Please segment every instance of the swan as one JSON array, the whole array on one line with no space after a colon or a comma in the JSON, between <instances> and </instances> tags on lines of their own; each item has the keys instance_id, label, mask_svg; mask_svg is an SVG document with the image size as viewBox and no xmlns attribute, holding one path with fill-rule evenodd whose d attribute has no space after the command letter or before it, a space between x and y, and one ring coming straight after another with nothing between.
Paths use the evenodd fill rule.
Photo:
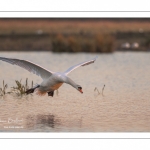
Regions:
<instances>
[{"instance_id":1,"label":"swan","mask_svg":"<svg viewBox=\"0 0 150 150\"><path fill-rule=\"evenodd\" d=\"M92 63L94 63L97 58L97 55L96 57L90 60L82 62L69 68L65 71L61 73L62 72L53 72L42 67L27 60L23 60L10 58L0 57L0 60L4 61L13 65L16 65L21 67L29 71L30 72L39 76L43 79L42 83L37 85L32 88L27 90L25 93L27 94L34 93L34 90L36 94L42 96L48 93L48 96L52 96L53 98L54 92L54 91L58 89L63 83L65 83L69 84L76 89L81 93L83 93L82 88L81 86L77 84L71 79L67 76L68 74L79 67L88 65Z\"/></svg>"}]
</instances>

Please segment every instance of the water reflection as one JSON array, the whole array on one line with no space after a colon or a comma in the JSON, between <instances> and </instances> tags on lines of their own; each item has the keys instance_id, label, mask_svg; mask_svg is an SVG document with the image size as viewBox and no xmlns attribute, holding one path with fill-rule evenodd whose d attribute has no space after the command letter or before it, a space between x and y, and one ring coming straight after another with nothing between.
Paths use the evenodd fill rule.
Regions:
<instances>
[{"instance_id":1,"label":"water reflection","mask_svg":"<svg viewBox=\"0 0 150 150\"><path fill-rule=\"evenodd\" d=\"M113 132L119 131L123 132L136 131L143 131L147 132L150 131L150 99L149 101L150 93L150 68L149 70L150 62L150 53L134 53L128 52L126 53L119 52L109 55L101 54L94 64L78 69L68 76L84 87L83 88L84 94L81 94L76 90L64 83L59 90L59 96L55 95L53 98L45 96L41 97L35 94L21 97L18 97L11 94L8 94L3 97L0 97L0 131L15 131L24 132L31 131L38 132L36 131L47 132L85 132L83 131L92 132L114 131ZM0 56L6 57L22 59L26 58L50 70L57 71L63 71L69 67L69 64L76 64L76 62L81 62L81 60L87 60L95 56L95 54L90 54L83 53L77 54L56 54L45 52L38 53L34 52L29 53L21 52L22 53L14 52L12 53L2 52ZM13 86L16 79L20 79L25 80L27 77L35 83L42 83L41 79L37 76L19 67L10 65L1 61L0 63L1 78L0 83L4 80L8 83L9 88ZM9 118L23 120L20 124L10 124L6 122ZM14 128L19 126L21 128ZM45 59L39 59L39 57ZM97 88L94 92L95 87Z\"/></svg>"},{"instance_id":2,"label":"water reflection","mask_svg":"<svg viewBox=\"0 0 150 150\"><path fill-rule=\"evenodd\" d=\"M35 127L40 126L41 129L47 127L54 128L56 124L60 123L59 122L58 119L55 119L55 116L51 114L39 114L37 115L28 115L26 118L27 124L26 122L26 127L31 129Z\"/></svg>"}]
</instances>

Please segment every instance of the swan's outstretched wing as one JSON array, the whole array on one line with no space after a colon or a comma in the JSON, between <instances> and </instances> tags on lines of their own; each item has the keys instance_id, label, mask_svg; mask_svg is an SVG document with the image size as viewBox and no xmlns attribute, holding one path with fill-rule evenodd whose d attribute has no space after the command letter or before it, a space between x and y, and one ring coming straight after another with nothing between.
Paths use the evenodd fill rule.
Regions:
<instances>
[{"instance_id":1,"label":"swan's outstretched wing","mask_svg":"<svg viewBox=\"0 0 150 150\"><path fill-rule=\"evenodd\" d=\"M68 74L75 69L81 66L90 65L88 64L94 63L94 62L97 58L99 56L96 56L96 57L88 61L84 61L84 62L78 64L71 67L64 72L66 75Z\"/></svg>"},{"instance_id":2,"label":"swan's outstretched wing","mask_svg":"<svg viewBox=\"0 0 150 150\"><path fill-rule=\"evenodd\" d=\"M26 60L22 60L9 58L0 57L0 60L7 62L13 65L17 65L29 71L30 72L31 72L39 76L43 79L48 79L46 78L50 77L53 72L47 70L38 65Z\"/></svg>"}]
</instances>

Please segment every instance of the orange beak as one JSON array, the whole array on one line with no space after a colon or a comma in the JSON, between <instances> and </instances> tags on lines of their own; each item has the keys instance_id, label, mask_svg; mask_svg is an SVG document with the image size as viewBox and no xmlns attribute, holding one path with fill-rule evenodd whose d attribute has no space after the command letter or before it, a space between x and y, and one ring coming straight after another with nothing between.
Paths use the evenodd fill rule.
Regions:
<instances>
[{"instance_id":1,"label":"orange beak","mask_svg":"<svg viewBox=\"0 0 150 150\"><path fill-rule=\"evenodd\" d=\"M83 93L82 89L79 89L80 93Z\"/></svg>"}]
</instances>

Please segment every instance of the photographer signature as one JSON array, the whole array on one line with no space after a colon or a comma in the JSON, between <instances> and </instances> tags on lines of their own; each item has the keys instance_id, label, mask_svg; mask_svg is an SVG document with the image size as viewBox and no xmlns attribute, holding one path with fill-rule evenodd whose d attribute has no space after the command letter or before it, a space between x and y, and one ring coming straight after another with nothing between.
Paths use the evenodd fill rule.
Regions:
<instances>
[{"instance_id":1,"label":"photographer signature","mask_svg":"<svg viewBox=\"0 0 150 150\"><path fill-rule=\"evenodd\" d=\"M4 123L13 124L19 124L23 122L23 119L17 119L19 118L11 119L13 118L9 118L5 120L0 119L0 123Z\"/></svg>"}]
</instances>

